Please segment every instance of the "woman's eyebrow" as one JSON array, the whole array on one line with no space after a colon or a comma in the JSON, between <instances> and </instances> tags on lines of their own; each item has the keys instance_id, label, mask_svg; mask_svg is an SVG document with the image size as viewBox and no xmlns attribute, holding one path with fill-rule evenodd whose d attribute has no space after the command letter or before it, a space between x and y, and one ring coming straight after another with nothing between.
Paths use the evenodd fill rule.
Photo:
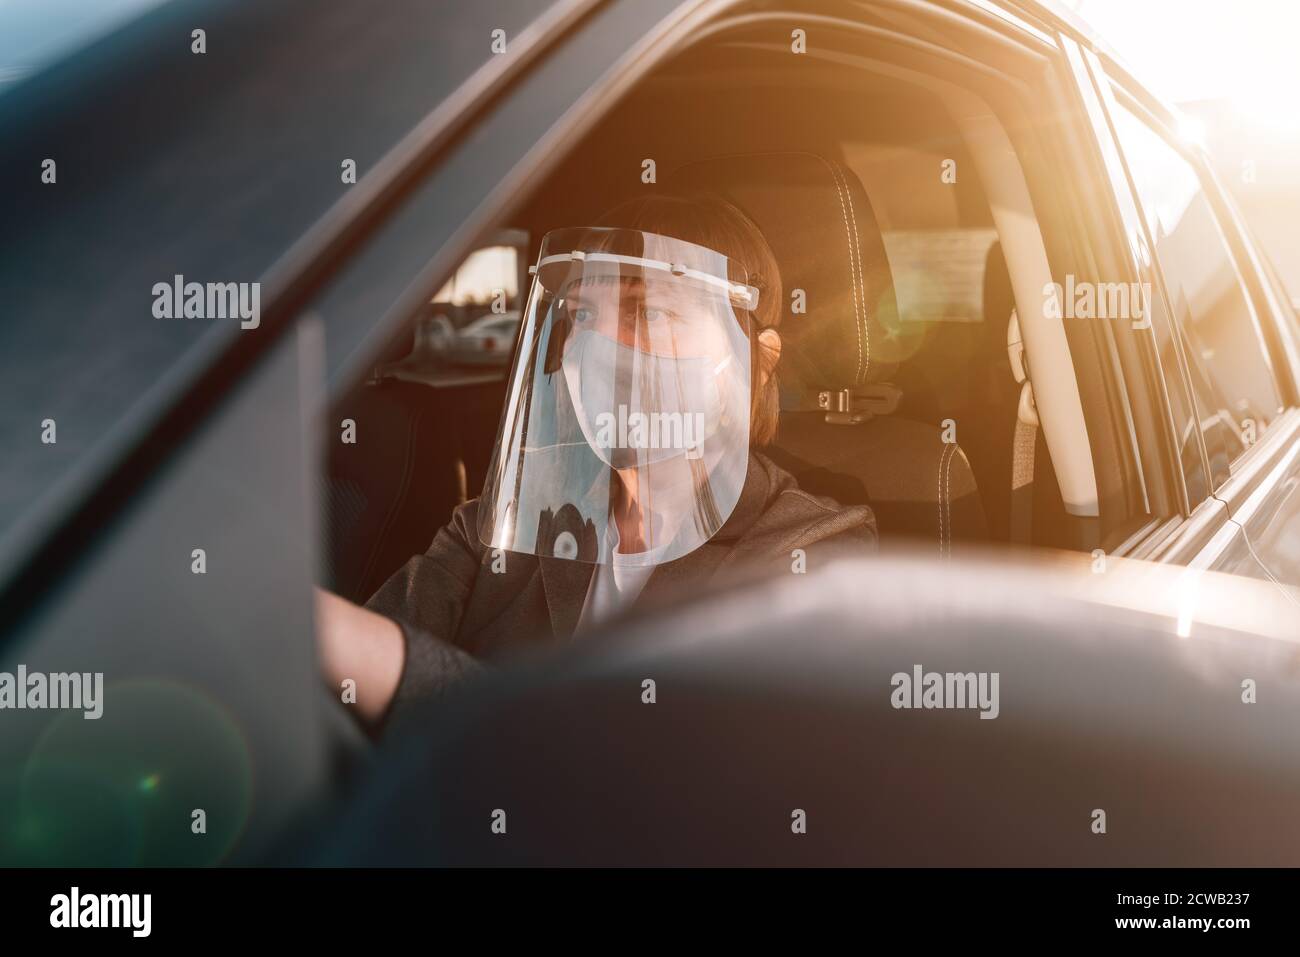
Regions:
<instances>
[{"instance_id":1,"label":"woman's eyebrow","mask_svg":"<svg viewBox=\"0 0 1300 957\"><path fill-rule=\"evenodd\" d=\"M643 294L647 287L642 277L632 276L597 275L573 280L562 289L561 297L571 300L580 298L584 287L598 286L607 287L611 285L628 286L632 287L631 291L635 294Z\"/></svg>"},{"instance_id":2,"label":"woman's eyebrow","mask_svg":"<svg viewBox=\"0 0 1300 957\"><path fill-rule=\"evenodd\" d=\"M647 303L652 303L658 306L671 306L681 308L711 304L724 298L715 291L707 288L685 287L680 284L670 284L656 283L647 285L645 297Z\"/></svg>"}]
</instances>

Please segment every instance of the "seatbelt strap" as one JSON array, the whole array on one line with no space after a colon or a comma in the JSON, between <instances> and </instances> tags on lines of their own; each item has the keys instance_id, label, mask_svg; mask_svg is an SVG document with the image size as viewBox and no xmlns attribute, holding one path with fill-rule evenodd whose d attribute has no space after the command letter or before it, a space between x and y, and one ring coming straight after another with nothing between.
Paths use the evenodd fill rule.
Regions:
<instances>
[{"instance_id":1,"label":"seatbelt strap","mask_svg":"<svg viewBox=\"0 0 1300 957\"><path fill-rule=\"evenodd\" d=\"M1011 483L1010 538L1013 543L1029 545L1032 541L1032 530L1035 457L1039 421L1016 313L1013 310L1008 328L1008 351L1013 375L1021 387L1014 430Z\"/></svg>"},{"instance_id":2,"label":"seatbelt strap","mask_svg":"<svg viewBox=\"0 0 1300 957\"><path fill-rule=\"evenodd\" d=\"M1038 430L1036 425L1025 422L1017 415L1014 432L1011 482L1010 537L1012 542L1019 544L1030 544L1032 539L1033 494L1035 449ZM1027 382L1023 388L1030 388Z\"/></svg>"}]
</instances>

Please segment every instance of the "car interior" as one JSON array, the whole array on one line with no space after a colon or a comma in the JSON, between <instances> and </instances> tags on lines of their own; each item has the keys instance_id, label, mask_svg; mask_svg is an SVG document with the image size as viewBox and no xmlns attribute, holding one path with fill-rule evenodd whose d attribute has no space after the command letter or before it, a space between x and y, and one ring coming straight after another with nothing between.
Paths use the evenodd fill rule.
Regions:
<instances>
[{"instance_id":1,"label":"car interior","mask_svg":"<svg viewBox=\"0 0 1300 957\"><path fill-rule=\"evenodd\" d=\"M850 504L869 504L876 514L881 548L933 548L943 557L969 545L1045 545L1088 549L1063 498L1049 442L1051 426L1025 427L1021 414L1025 359L1020 351L1015 288L1040 290L1047 260L1035 225L1029 241L1037 257L1007 256L1010 217L996 218L972 148L992 148L954 115L952 99L888 67L791 56L787 48L749 41L741 34L698 43L645 77L518 201L504 228L526 238L527 262L532 262L545 232L586 223L641 190L706 189L730 199L760 227L778 259L787 309L779 329L784 343L779 375L782 409L778 436L766 453L810 492ZM368 432L368 455L356 456L331 433L325 476L327 584L344 596L362 602L411 555L422 553L455 507L478 494L495 440L508 368L448 370L443 359L425 353L418 330L423 317L413 317L405 336L388 347L375 369L428 364L430 375L373 375L338 399L330 425L347 416ZM503 309L520 310L522 284Z\"/></svg>"},{"instance_id":2,"label":"car interior","mask_svg":"<svg viewBox=\"0 0 1300 957\"><path fill-rule=\"evenodd\" d=\"M1300 430L1272 433L1240 455L1220 445L1226 485L1189 489L1206 452L1194 398L1240 338L1200 327L1203 368L1167 320L1160 340L1121 322L1061 321L1043 308L1053 280L1130 275L1123 153L1096 149L1110 116L1083 108L1103 77L1060 77L1087 43L991 21L1013 4L743 0L685 39L665 32L662 58L623 23L666 16L640 1L562 6L571 28L542 19L530 59L492 61L472 102L449 64L445 90L428 69L486 20L432 15L419 4L369 18L347 3L304 18L305 4L227 4L207 61L187 51L192 6L148 20L130 45L95 47L44 79L11 127L61 157L63 186L40 183L26 147L14 263L3 281L29 315L8 324L0 356L40 402L10 403L25 460L48 459L3 543L6 674L27 671L43 701L12 710L0 740L0 862L30 865L651 864L1143 865L1292 863L1300 857L1296 597L1300 573ZM335 682L331 653L352 631L312 585L364 603L481 490L498 440L512 351L542 238L649 191L721 193L759 226L781 267L780 425L768 454L809 492L874 510L884 561L846 561L775 581L633 610L603 649L575 641L479 683L466 656L400 628L404 647L443 666L401 669L404 699L439 709L376 728L365 717L380 667ZM154 321L144 279L264 277L260 333L246 335L228 320ZM897 711L884 677L921 666L1005 676L1006 707L996 722L965 710ZM111 698L96 721L48 704L57 684L81 673ZM1211 305L1170 316L1219 320L1238 296L1191 266ZM1218 226L1203 216L1165 238L1186 249ZM1270 382L1236 372L1223 398L1258 395ZM338 177L343 145L361 157L359 182ZM1225 404L1230 423L1272 409L1267 394L1246 408ZM497 806L510 808L511 838L485 825ZM1172 278L1153 242L1142 275ZM788 814L812 808L812 828L795 839ZM1110 838L1088 827L1096 805L1112 816ZM79 171L72 143L104 145ZM1098 575L1096 553L1136 557ZM809 30L807 53L791 50L792 26ZM408 104L390 94L422 83Z\"/></svg>"}]
</instances>

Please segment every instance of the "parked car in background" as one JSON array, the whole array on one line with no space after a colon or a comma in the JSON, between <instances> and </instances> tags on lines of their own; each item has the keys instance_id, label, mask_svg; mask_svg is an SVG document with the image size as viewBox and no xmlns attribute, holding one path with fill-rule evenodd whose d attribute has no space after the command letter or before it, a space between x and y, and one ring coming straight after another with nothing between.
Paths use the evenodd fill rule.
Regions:
<instances>
[{"instance_id":1,"label":"parked car in background","mask_svg":"<svg viewBox=\"0 0 1300 957\"><path fill-rule=\"evenodd\" d=\"M447 346L447 356L453 362L471 365L508 366L513 354L521 323L519 311L514 311L503 314L489 314L475 319L457 333Z\"/></svg>"}]
</instances>

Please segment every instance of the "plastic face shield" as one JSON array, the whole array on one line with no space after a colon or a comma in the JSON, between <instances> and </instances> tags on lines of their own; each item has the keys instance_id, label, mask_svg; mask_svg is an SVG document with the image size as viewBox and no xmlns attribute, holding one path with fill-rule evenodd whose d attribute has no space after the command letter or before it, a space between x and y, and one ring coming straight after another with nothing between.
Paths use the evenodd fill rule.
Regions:
<instances>
[{"instance_id":1,"label":"plastic face shield","mask_svg":"<svg viewBox=\"0 0 1300 957\"><path fill-rule=\"evenodd\" d=\"M497 443L479 505L479 537L487 547L594 563L656 565L681 557L708 541L731 515L744 484L748 463L751 409L749 323L759 293L724 255L700 246L637 230L581 228L552 231L544 237L523 320Z\"/></svg>"}]
</instances>

